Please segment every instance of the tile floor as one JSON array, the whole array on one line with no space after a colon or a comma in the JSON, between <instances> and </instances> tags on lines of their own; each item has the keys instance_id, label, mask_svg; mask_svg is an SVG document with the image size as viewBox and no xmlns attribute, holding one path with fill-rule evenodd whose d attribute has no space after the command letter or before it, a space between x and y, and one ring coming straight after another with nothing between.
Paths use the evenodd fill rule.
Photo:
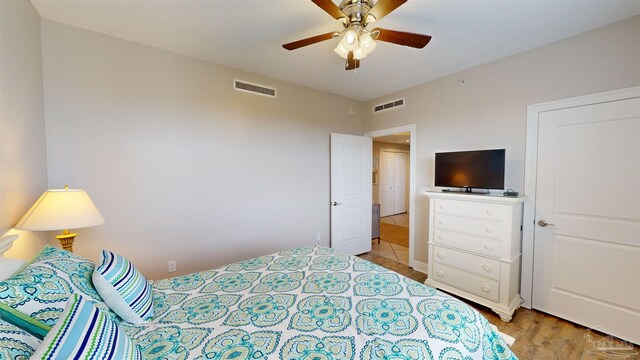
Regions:
<instances>
[{"instance_id":1,"label":"tile floor","mask_svg":"<svg viewBox=\"0 0 640 360\"><path fill-rule=\"evenodd\" d=\"M380 221L386 223L407 227L409 226L409 214L407 213L401 213L403 214L399 214L380 218Z\"/></svg>"},{"instance_id":2,"label":"tile floor","mask_svg":"<svg viewBox=\"0 0 640 360\"><path fill-rule=\"evenodd\" d=\"M406 247L391 243L381 240L379 245L377 239L372 241L372 248L371 253L393 260L405 265L408 265L409 249ZM404 213L391 216L383 217L379 220L382 222L407 227L409 226L409 218L408 213Z\"/></svg>"}]
</instances>

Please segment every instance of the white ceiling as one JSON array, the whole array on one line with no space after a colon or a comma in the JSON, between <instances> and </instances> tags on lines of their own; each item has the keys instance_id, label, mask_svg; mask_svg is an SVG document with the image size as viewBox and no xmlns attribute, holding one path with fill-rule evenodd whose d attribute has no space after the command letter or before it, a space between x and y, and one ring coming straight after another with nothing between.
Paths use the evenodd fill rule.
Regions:
<instances>
[{"instance_id":1,"label":"white ceiling","mask_svg":"<svg viewBox=\"0 0 640 360\"><path fill-rule=\"evenodd\" d=\"M377 137L373 139L373 141L387 143L393 143L398 144L409 145L410 135L410 133L397 133L399 134L395 134L386 136Z\"/></svg>"},{"instance_id":2,"label":"white ceiling","mask_svg":"<svg viewBox=\"0 0 640 360\"><path fill-rule=\"evenodd\" d=\"M38 12L44 18L242 70L360 100L368 100L523 51L640 14L640 0L411 0L374 25L382 28L421 33L433 36L431 43L421 50L380 42L376 50L366 58L356 72L343 70L343 60L332 51L339 39L333 39L290 52L281 48L282 44L323 33L341 30L342 26L309 0L105 0L99 1L77 0L31 0Z\"/></svg>"}]
</instances>

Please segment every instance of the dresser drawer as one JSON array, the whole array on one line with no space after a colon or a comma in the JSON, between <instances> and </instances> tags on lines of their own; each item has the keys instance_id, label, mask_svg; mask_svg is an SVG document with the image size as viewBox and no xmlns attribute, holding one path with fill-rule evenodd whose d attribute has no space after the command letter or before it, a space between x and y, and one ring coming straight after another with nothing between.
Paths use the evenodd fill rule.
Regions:
<instances>
[{"instance_id":1,"label":"dresser drawer","mask_svg":"<svg viewBox=\"0 0 640 360\"><path fill-rule=\"evenodd\" d=\"M500 241L483 238L439 229L434 229L434 243L474 252L487 256L496 257L500 257L501 253L501 243Z\"/></svg>"},{"instance_id":2,"label":"dresser drawer","mask_svg":"<svg viewBox=\"0 0 640 360\"><path fill-rule=\"evenodd\" d=\"M433 258L435 262L445 264L453 267L497 280L499 280L500 274L500 262L494 259L466 253L450 249L437 246L434 246L434 251Z\"/></svg>"},{"instance_id":3,"label":"dresser drawer","mask_svg":"<svg viewBox=\"0 0 640 360\"><path fill-rule=\"evenodd\" d=\"M481 203L477 203L462 201L448 200L436 199L434 205L436 214L444 214L490 220L495 221L502 221L507 213L507 208L503 206L493 204Z\"/></svg>"},{"instance_id":4,"label":"dresser drawer","mask_svg":"<svg viewBox=\"0 0 640 360\"><path fill-rule=\"evenodd\" d=\"M433 280L443 283L493 301L499 301L499 283L495 281L488 279L440 264L434 262L432 276Z\"/></svg>"},{"instance_id":5,"label":"dresser drawer","mask_svg":"<svg viewBox=\"0 0 640 360\"><path fill-rule=\"evenodd\" d=\"M442 229L465 233L473 235L477 235L501 239L503 235L503 228L501 223L497 223L479 220L476 220L436 214L434 217L434 224L436 229Z\"/></svg>"}]
</instances>

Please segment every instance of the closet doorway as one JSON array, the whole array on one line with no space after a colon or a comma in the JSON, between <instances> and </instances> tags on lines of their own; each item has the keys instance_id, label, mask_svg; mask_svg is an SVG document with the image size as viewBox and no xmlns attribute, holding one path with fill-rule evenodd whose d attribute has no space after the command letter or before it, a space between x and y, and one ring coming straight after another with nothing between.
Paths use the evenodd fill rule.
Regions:
<instances>
[{"instance_id":1,"label":"closet doorway","mask_svg":"<svg viewBox=\"0 0 640 360\"><path fill-rule=\"evenodd\" d=\"M373 170L372 199L374 204L380 204L380 237L372 243L372 252L403 264L409 265L409 228L410 224L409 207L409 195L411 132L405 131L382 136L373 137L373 149L372 156L374 165Z\"/></svg>"},{"instance_id":2,"label":"closet doorway","mask_svg":"<svg viewBox=\"0 0 640 360\"><path fill-rule=\"evenodd\" d=\"M378 195L381 217L387 217L398 214L402 214L407 212L407 193L409 149L408 135L401 135L389 140L403 141L399 146L394 143L389 143L381 142L375 139L373 140L379 147L379 176ZM396 149L399 147L408 147L405 149Z\"/></svg>"}]
</instances>

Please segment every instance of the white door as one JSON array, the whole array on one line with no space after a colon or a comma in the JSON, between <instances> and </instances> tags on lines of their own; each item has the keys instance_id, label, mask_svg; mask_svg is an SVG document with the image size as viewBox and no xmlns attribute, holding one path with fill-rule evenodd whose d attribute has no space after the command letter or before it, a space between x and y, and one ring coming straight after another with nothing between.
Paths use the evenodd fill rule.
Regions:
<instances>
[{"instance_id":1,"label":"white door","mask_svg":"<svg viewBox=\"0 0 640 360\"><path fill-rule=\"evenodd\" d=\"M393 213L398 214L406 212L406 180L408 153L395 153L395 177L394 200L394 209Z\"/></svg>"},{"instance_id":2,"label":"white door","mask_svg":"<svg viewBox=\"0 0 640 360\"><path fill-rule=\"evenodd\" d=\"M635 343L640 343L640 100L636 98L544 112L539 114L537 184L536 197L533 296L533 307Z\"/></svg>"},{"instance_id":3,"label":"white door","mask_svg":"<svg viewBox=\"0 0 640 360\"><path fill-rule=\"evenodd\" d=\"M380 154L380 164L379 169L380 173L379 188L380 216L382 217L392 215L394 214L395 182L395 165L394 153L382 151Z\"/></svg>"},{"instance_id":4,"label":"white door","mask_svg":"<svg viewBox=\"0 0 640 360\"><path fill-rule=\"evenodd\" d=\"M408 154L400 152L386 151L382 150L380 156L380 174L379 197L381 217L393 215L406 212L407 203L406 202L406 193L407 189L406 182L407 164Z\"/></svg>"},{"instance_id":5,"label":"white door","mask_svg":"<svg viewBox=\"0 0 640 360\"><path fill-rule=\"evenodd\" d=\"M371 251L372 192L372 139L367 137L331 133L331 246L341 252L355 255Z\"/></svg>"}]
</instances>

